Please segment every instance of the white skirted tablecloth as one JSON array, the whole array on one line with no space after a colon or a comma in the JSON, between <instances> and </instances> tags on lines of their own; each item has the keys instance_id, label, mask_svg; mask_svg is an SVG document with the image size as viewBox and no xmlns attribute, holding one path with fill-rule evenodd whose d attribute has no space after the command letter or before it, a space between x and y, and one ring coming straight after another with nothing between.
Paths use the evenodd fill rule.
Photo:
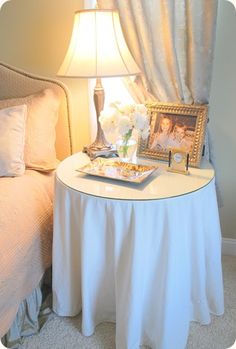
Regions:
<instances>
[{"instance_id":1,"label":"white skirted tablecloth","mask_svg":"<svg viewBox=\"0 0 236 349\"><path fill-rule=\"evenodd\" d=\"M214 180L214 172L209 163L203 163L201 169L190 169L191 174L187 176L166 172L166 163L157 163L160 168L143 184L137 185L96 178L78 173L75 169L90 161L85 154L78 153L63 161L57 169L54 221L53 260L53 309L60 316L76 316L82 309L82 331L85 336L91 335L99 323L107 321L116 321L116 349L138 349L140 345L146 345L154 349L184 349L187 341L190 321L194 320L204 324L210 324L212 314L222 315L224 309L221 258L221 236Z\"/></svg>"}]
</instances>

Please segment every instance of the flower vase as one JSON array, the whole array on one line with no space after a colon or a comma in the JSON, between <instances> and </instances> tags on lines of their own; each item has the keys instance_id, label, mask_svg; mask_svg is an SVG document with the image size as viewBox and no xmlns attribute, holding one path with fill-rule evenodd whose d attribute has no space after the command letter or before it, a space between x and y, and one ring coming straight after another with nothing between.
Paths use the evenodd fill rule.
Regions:
<instances>
[{"instance_id":1,"label":"flower vase","mask_svg":"<svg viewBox=\"0 0 236 349\"><path fill-rule=\"evenodd\" d=\"M137 145L137 141L135 139L131 138L126 139L128 138L123 137L123 138L117 140L116 142L116 146L117 152L121 161L128 162L132 162L136 149Z\"/></svg>"}]
</instances>

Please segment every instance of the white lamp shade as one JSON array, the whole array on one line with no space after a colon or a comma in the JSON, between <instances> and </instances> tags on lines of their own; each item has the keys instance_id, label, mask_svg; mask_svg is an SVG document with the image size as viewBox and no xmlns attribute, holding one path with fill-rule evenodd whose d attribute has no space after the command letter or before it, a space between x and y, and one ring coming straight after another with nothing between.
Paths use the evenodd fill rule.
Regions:
<instances>
[{"instance_id":1,"label":"white lamp shade","mask_svg":"<svg viewBox=\"0 0 236 349\"><path fill-rule=\"evenodd\" d=\"M111 10L83 10L75 13L74 23L72 35L68 50L64 60L59 70L58 75L62 76L73 77L89 78L118 76L135 75L140 73L140 69L135 62L126 44L121 27L118 12Z\"/></svg>"}]
</instances>

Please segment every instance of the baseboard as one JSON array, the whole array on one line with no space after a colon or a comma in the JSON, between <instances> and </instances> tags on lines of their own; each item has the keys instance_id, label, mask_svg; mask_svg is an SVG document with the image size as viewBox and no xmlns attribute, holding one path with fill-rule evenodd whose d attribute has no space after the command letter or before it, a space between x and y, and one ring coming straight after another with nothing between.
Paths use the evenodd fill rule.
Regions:
<instances>
[{"instance_id":1,"label":"baseboard","mask_svg":"<svg viewBox=\"0 0 236 349\"><path fill-rule=\"evenodd\" d=\"M236 239L224 238L222 240L222 254L225 255L229 255L236 256Z\"/></svg>"}]
</instances>

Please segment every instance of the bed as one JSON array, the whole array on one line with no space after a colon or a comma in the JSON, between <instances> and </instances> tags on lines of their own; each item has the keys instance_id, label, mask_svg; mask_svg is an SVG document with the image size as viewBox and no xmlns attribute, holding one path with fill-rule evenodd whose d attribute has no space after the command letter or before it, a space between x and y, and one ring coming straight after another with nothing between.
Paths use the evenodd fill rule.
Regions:
<instances>
[{"instance_id":1,"label":"bed","mask_svg":"<svg viewBox=\"0 0 236 349\"><path fill-rule=\"evenodd\" d=\"M35 308L36 314L40 305L39 285L46 270L51 264L52 238L54 173L53 168L42 169L32 166L26 167L23 174L15 176L0 176L0 339L8 332L17 316L22 319L25 310L29 311ZM9 105L8 101L16 100L15 105L20 101L26 101L28 111L32 107L27 96L38 96L43 91L52 91L60 97L57 112L58 119L55 123L55 151L57 160L61 160L72 154L72 148L70 122L69 95L65 86L60 82L35 76L9 66L0 62L0 110ZM49 126L45 126L45 135L48 131ZM13 328L17 332L20 336L20 329ZM14 327L18 326L15 321Z\"/></svg>"}]
</instances>

